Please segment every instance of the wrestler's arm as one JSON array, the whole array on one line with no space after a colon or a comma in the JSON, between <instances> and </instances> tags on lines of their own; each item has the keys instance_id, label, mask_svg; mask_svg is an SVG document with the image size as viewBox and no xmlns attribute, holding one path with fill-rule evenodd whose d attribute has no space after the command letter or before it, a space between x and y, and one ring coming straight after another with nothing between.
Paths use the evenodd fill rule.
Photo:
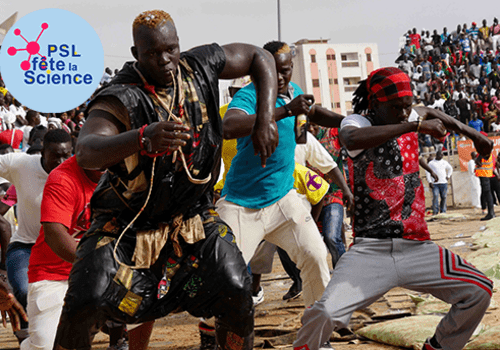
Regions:
<instances>
[{"instance_id":1,"label":"wrestler's arm","mask_svg":"<svg viewBox=\"0 0 500 350\"><path fill-rule=\"evenodd\" d=\"M49 246L54 252L57 256L66 261L72 264L76 258L76 254L77 242L73 237L68 234L68 229L63 224L54 222L43 222L42 224L45 235L45 240Z\"/></svg>"},{"instance_id":2,"label":"wrestler's arm","mask_svg":"<svg viewBox=\"0 0 500 350\"><path fill-rule=\"evenodd\" d=\"M0 235L1 265L5 271L5 265L7 248L10 241L11 235L11 226L9 222L4 218L5 213L10 209L10 206L0 201Z\"/></svg>"},{"instance_id":3,"label":"wrestler's arm","mask_svg":"<svg viewBox=\"0 0 500 350\"><path fill-rule=\"evenodd\" d=\"M273 56L265 50L255 46L244 44L236 43L222 46L226 56L226 64L219 78L224 79L231 79L247 75L251 75L254 84L257 92L257 110L255 121L251 132L255 153L260 153L263 167L265 165L266 159L270 157L275 150L278 144L278 136L277 127L274 120L274 115L278 84L275 63Z\"/></svg>"},{"instance_id":4,"label":"wrestler's arm","mask_svg":"<svg viewBox=\"0 0 500 350\"><path fill-rule=\"evenodd\" d=\"M426 118L422 123L420 130L425 133L428 123L436 120L440 120L446 129L455 131L464 135L472 139L479 154L486 156L490 154L493 148L493 142L476 130L462 123L438 110L426 107L415 107L415 110L420 116Z\"/></svg>"},{"instance_id":5,"label":"wrestler's arm","mask_svg":"<svg viewBox=\"0 0 500 350\"><path fill-rule=\"evenodd\" d=\"M314 105L314 95L302 94L295 98L284 107L279 107L275 109L274 119L277 121L289 116L287 109L291 111L292 115L295 116L302 114L308 114L309 119L316 124L327 127L334 127L338 128L344 116L328 110L322 107ZM224 138L229 139L239 138L250 135L256 115L248 115L242 111L237 109L231 109L226 114L223 123Z\"/></svg>"},{"instance_id":6,"label":"wrestler's arm","mask_svg":"<svg viewBox=\"0 0 500 350\"><path fill-rule=\"evenodd\" d=\"M309 119L313 122L319 125L326 127L335 128L339 128L341 123L344 118L344 116L317 105L313 105L308 115Z\"/></svg>"},{"instance_id":7,"label":"wrestler's arm","mask_svg":"<svg viewBox=\"0 0 500 350\"><path fill-rule=\"evenodd\" d=\"M339 187L343 194L343 202L346 207L347 211L352 213L354 209L354 199L353 195L346 182L342 173L338 167L335 167L325 176Z\"/></svg>"},{"instance_id":8,"label":"wrestler's arm","mask_svg":"<svg viewBox=\"0 0 500 350\"><path fill-rule=\"evenodd\" d=\"M428 164L424 158L420 157L419 160L419 165L431 175L434 180L435 181L437 182L438 181L438 177L435 173L434 171Z\"/></svg>"},{"instance_id":9,"label":"wrestler's arm","mask_svg":"<svg viewBox=\"0 0 500 350\"><path fill-rule=\"evenodd\" d=\"M409 122L407 123L365 127L361 128L353 126L347 126L342 128L339 133L339 138L348 151L372 148L380 145L392 139L400 136L405 133L414 132L417 130L417 122Z\"/></svg>"},{"instance_id":10,"label":"wrestler's arm","mask_svg":"<svg viewBox=\"0 0 500 350\"><path fill-rule=\"evenodd\" d=\"M88 169L105 169L140 151L139 138L139 129L126 131L124 125L110 113L99 109L94 109L90 113L88 118L80 131L76 148L76 155L78 164L82 167ZM160 152L179 145L183 147L190 136L186 131L190 129L186 126L173 122L157 122L149 125L144 131L144 135L150 138L153 152L157 151Z\"/></svg>"},{"instance_id":11,"label":"wrestler's arm","mask_svg":"<svg viewBox=\"0 0 500 350\"><path fill-rule=\"evenodd\" d=\"M257 118L256 114L249 115L240 109L232 108L227 111L223 120L223 135L225 139L232 139L244 137L251 134L254 124ZM314 99L312 95L303 94L296 97L284 107L275 108L274 120L278 121L284 118L289 117L287 109L290 110L293 116L309 113L311 103L313 103Z\"/></svg>"},{"instance_id":12,"label":"wrestler's arm","mask_svg":"<svg viewBox=\"0 0 500 350\"><path fill-rule=\"evenodd\" d=\"M340 140L349 151L376 147L394 138L396 138L406 133L417 131L418 124L416 121L397 124L389 124L385 125L364 127L360 128L355 126L346 126L341 129L339 135ZM446 131L441 120L435 119L433 120L426 120L421 122L419 132L428 134L437 138L445 137Z\"/></svg>"}]
</instances>

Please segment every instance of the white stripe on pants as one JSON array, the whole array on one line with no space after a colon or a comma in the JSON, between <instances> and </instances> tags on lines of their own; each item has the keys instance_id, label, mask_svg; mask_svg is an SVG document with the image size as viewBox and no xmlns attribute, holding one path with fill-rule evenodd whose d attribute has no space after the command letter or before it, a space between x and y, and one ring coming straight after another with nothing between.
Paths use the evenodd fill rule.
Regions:
<instances>
[{"instance_id":1,"label":"white stripe on pants","mask_svg":"<svg viewBox=\"0 0 500 350\"><path fill-rule=\"evenodd\" d=\"M449 312L441 321L436 330L436 338L444 349L462 349L481 320L489 304L492 290L483 283L476 284L464 281L464 276L454 278L454 271L441 270L443 253L449 256L450 252L429 241L424 242L401 239L382 239L356 238L355 243L341 258L336 266L330 282L321 300L305 311L302 320L303 325L299 331L293 349L302 349L317 350L330 336L333 331L347 327L352 314L356 310L364 308L373 303L393 287L402 287L420 292L429 293L442 300L453 305ZM476 275L470 274L470 280L488 281L480 272Z\"/></svg>"},{"instance_id":2,"label":"white stripe on pants","mask_svg":"<svg viewBox=\"0 0 500 350\"><path fill-rule=\"evenodd\" d=\"M287 252L300 270L303 283L304 302L306 306L310 305L320 298L330 278L327 260L327 250L318 229L307 208L302 204L302 200L295 190L291 191L277 202L265 208L259 209L249 209L227 201L223 197L218 201L216 209L222 219L227 223L234 233L237 245L242 252L244 260L247 264L254 254L257 247L263 239L280 247Z\"/></svg>"},{"instance_id":3,"label":"white stripe on pants","mask_svg":"<svg viewBox=\"0 0 500 350\"><path fill-rule=\"evenodd\" d=\"M56 332L59 321L68 284L68 280L60 281L49 281L45 280L29 284L28 288L27 309L27 313L29 320L29 337L22 342L20 346L20 350L26 350L30 349L37 350L43 349L50 350L53 348Z\"/></svg>"}]
</instances>

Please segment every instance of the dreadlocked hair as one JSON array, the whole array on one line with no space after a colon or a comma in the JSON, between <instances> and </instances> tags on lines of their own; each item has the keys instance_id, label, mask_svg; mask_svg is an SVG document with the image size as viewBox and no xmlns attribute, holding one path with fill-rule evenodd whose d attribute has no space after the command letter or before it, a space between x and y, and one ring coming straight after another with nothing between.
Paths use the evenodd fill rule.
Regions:
<instances>
[{"instance_id":1,"label":"dreadlocked hair","mask_svg":"<svg viewBox=\"0 0 500 350\"><path fill-rule=\"evenodd\" d=\"M291 51L289 46L285 43L280 41L270 41L263 46L264 49L270 52L273 56L276 54L280 54L287 53Z\"/></svg>"},{"instance_id":2,"label":"dreadlocked hair","mask_svg":"<svg viewBox=\"0 0 500 350\"><path fill-rule=\"evenodd\" d=\"M369 99L368 101L369 93L367 87L367 79L366 79L359 82L359 86L357 88L354 92L352 101L354 110L354 113L359 114L367 114L369 109Z\"/></svg>"},{"instance_id":3,"label":"dreadlocked hair","mask_svg":"<svg viewBox=\"0 0 500 350\"><path fill-rule=\"evenodd\" d=\"M139 14L135 19L133 23L133 30L135 30L142 25L151 28L155 28L159 25L165 22L171 22L173 25L173 20L171 16L166 12L162 10L148 10L150 11L145 11Z\"/></svg>"}]
</instances>

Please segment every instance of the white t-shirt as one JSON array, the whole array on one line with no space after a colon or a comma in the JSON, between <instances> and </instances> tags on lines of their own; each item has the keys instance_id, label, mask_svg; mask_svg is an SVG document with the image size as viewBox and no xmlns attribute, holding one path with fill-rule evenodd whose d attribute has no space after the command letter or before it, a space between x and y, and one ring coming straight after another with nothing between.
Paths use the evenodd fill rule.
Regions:
<instances>
[{"instance_id":1,"label":"white t-shirt","mask_svg":"<svg viewBox=\"0 0 500 350\"><path fill-rule=\"evenodd\" d=\"M500 131L500 124L494 123L492 125L491 123L491 128L493 132L495 132Z\"/></svg>"},{"instance_id":2,"label":"white t-shirt","mask_svg":"<svg viewBox=\"0 0 500 350\"><path fill-rule=\"evenodd\" d=\"M348 126L352 126L360 128L372 126L371 122L365 117L361 115L357 114L353 114L348 116L342 120L340 129ZM413 108L408 119L408 122L413 122L417 120L419 116L417 112ZM355 157L361 153L365 149L358 149L350 151L346 150L351 157Z\"/></svg>"},{"instance_id":3,"label":"white t-shirt","mask_svg":"<svg viewBox=\"0 0 500 350\"><path fill-rule=\"evenodd\" d=\"M31 130L33 129L33 126L29 125L26 125L22 127L19 129L23 131L23 135L22 146L23 146L22 151L25 152L30 147L28 144Z\"/></svg>"},{"instance_id":4,"label":"white t-shirt","mask_svg":"<svg viewBox=\"0 0 500 350\"><path fill-rule=\"evenodd\" d=\"M447 101L445 100L441 98L441 99L435 101L433 105L429 106L431 108L438 109L443 112L444 112L444 103Z\"/></svg>"},{"instance_id":5,"label":"white t-shirt","mask_svg":"<svg viewBox=\"0 0 500 350\"><path fill-rule=\"evenodd\" d=\"M306 161L324 174L326 174L336 167L338 167L336 163L328 152L315 137L314 135L307 131L307 143L303 144L297 144L295 150L295 162L300 164L306 167Z\"/></svg>"},{"instance_id":6,"label":"white t-shirt","mask_svg":"<svg viewBox=\"0 0 500 350\"><path fill-rule=\"evenodd\" d=\"M0 176L5 178L11 182L16 188L18 203L17 211L18 217L18 229L11 238L10 242L35 243L40 231L41 202L43 193L43 189L48 176L48 174L42 167L40 155L30 155L23 153L10 153L5 155L0 155Z\"/></svg>"},{"instance_id":7,"label":"white t-shirt","mask_svg":"<svg viewBox=\"0 0 500 350\"><path fill-rule=\"evenodd\" d=\"M451 176L453 172L453 169L449 163L443 159L439 160L435 159L428 163L428 165L434 172L438 176L438 180L436 181L431 177L430 173L426 173L428 183L439 184L447 184L448 180Z\"/></svg>"}]
</instances>

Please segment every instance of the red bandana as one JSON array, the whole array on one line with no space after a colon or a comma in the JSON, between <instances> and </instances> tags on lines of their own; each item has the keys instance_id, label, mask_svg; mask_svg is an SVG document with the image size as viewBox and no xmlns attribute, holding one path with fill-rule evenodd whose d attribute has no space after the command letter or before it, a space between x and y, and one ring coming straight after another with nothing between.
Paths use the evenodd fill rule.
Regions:
<instances>
[{"instance_id":1,"label":"red bandana","mask_svg":"<svg viewBox=\"0 0 500 350\"><path fill-rule=\"evenodd\" d=\"M386 67L373 71L367 79L367 87L369 94L369 100L373 95L379 102L384 102L406 96L413 96L408 75L398 68L390 67Z\"/></svg>"}]
</instances>

